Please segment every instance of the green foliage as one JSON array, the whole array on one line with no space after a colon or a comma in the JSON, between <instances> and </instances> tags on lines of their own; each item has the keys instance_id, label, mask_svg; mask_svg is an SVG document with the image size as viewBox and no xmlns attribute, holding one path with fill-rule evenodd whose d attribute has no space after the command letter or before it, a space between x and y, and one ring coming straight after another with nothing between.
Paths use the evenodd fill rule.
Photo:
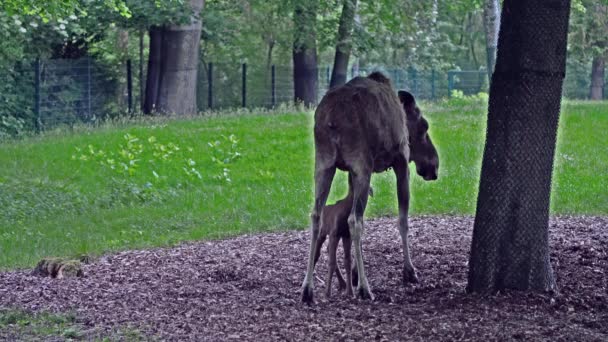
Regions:
<instances>
[{"instance_id":1,"label":"green foliage","mask_svg":"<svg viewBox=\"0 0 608 342\"><path fill-rule=\"evenodd\" d=\"M76 322L76 317L73 313L63 314L55 314L46 312L38 313L31 313L26 311L15 309L0 309L0 335L7 336L1 333L9 333L8 336L17 336L22 340L46 340L50 338L55 337L66 339L79 339L82 335L82 326Z\"/></svg>"},{"instance_id":2,"label":"green foliage","mask_svg":"<svg viewBox=\"0 0 608 342\"><path fill-rule=\"evenodd\" d=\"M481 92L474 95L465 95L462 90L453 89L451 95L452 96L445 101L447 106L454 108L461 108L465 106L487 106L489 98L489 93Z\"/></svg>"},{"instance_id":3,"label":"green foliage","mask_svg":"<svg viewBox=\"0 0 608 342\"><path fill-rule=\"evenodd\" d=\"M20 309L12 309L2 308L0 311L0 336L21 341L69 341L76 340L99 341L149 341L150 337L146 336L136 329L129 327L117 327L110 333L102 333L97 330L90 327L85 327L75 314L71 312L63 313L37 312L31 312Z\"/></svg>"},{"instance_id":4,"label":"green foliage","mask_svg":"<svg viewBox=\"0 0 608 342\"><path fill-rule=\"evenodd\" d=\"M120 203L127 205L137 202L145 203L160 202L171 197L176 188L186 187L198 184L203 178L197 167L197 163L194 159L197 152L191 147L183 148L173 142L161 142L153 135L143 140L130 133L125 133L121 144L111 146L106 145L107 151L90 144L83 148L76 147L71 160L99 166L99 170L105 174L111 180L112 190L106 201L108 207ZM96 199L97 202L104 202L104 197ZM176 175L181 182L174 182Z\"/></svg>"},{"instance_id":5,"label":"green foliage","mask_svg":"<svg viewBox=\"0 0 608 342\"><path fill-rule=\"evenodd\" d=\"M0 6L0 12L4 12L10 15L18 15L39 16L45 23L53 19L75 13L86 15L88 6L95 6L95 3L77 0L49 0L42 2L34 0L3 0ZM131 15L129 10L123 0L104 0L99 2L106 8L116 12L123 16L128 17Z\"/></svg>"},{"instance_id":6,"label":"green foliage","mask_svg":"<svg viewBox=\"0 0 608 342\"><path fill-rule=\"evenodd\" d=\"M208 146L211 148L212 154L211 161L220 169L220 173L213 177L222 181L231 182L230 175L229 177L230 171L229 166L242 156L238 151L238 141L235 135L232 134L228 136L222 135L220 140L216 140L213 142L208 142ZM196 170L192 169L196 174L200 176Z\"/></svg>"},{"instance_id":7,"label":"green foliage","mask_svg":"<svg viewBox=\"0 0 608 342\"><path fill-rule=\"evenodd\" d=\"M25 124L24 120L16 117L7 115L2 115L0 112L0 140L7 138L13 138L22 135L25 131Z\"/></svg>"},{"instance_id":8,"label":"green foliage","mask_svg":"<svg viewBox=\"0 0 608 342\"><path fill-rule=\"evenodd\" d=\"M589 61L592 57L603 56L608 59L608 19L608 3L596 0L578 0L573 3L570 24L568 49L571 57L581 61L585 60Z\"/></svg>"}]
</instances>

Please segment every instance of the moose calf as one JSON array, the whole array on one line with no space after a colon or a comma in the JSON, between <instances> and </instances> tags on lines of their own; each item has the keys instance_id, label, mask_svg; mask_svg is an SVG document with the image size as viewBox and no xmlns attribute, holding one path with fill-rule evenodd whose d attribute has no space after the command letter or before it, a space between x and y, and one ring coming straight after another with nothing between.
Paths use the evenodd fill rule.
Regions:
<instances>
[{"instance_id":1,"label":"moose calf","mask_svg":"<svg viewBox=\"0 0 608 342\"><path fill-rule=\"evenodd\" d=\"M316 264L320 256L321 247L329 235L328 256L329 260L328 265L328 273L326 287L326 295L329 299L331 295L331 289L334 271L339 283L339 291L346 289L347 296L353 296L351 273L351 238L349 228L348 220L353 204L353 194L349 179L349 191L346 197L332 205L323 207L320 223L320 232L315 250L314 263ZM337 265L337 261L336 257L338 244L341 239L344 253L344 265L346 272L346 281L343 277ZM373 189L370 187L369 195L373 197Z\"/></svg>"}]
</instances>

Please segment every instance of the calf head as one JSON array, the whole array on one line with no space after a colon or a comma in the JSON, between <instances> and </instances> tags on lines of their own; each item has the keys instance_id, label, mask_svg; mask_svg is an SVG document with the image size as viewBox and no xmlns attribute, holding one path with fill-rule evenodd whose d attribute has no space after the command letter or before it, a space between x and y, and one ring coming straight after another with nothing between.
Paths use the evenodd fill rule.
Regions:
<instances>
[{"instance_id":1,"label":"calf head","mask_svg":"<svg viewBox=\"0 0 608 342\"><path fill-rule=\"evenodd\" d=\"M398 95L405 111L409 138L410 152L410 160L415 163L417 172L423 179L428 181L437 179L438 175L439 159L437 151L428 133L429 124L422 115L420 110L417 106L413 95L406 91L399 91Z\"/></svg>"}]
</instances>

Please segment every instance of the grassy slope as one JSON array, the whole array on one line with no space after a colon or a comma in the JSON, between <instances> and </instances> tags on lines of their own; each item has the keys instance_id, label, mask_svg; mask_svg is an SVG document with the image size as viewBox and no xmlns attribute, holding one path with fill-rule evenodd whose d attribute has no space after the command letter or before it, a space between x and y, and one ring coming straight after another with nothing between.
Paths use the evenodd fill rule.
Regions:
<instances>
[{"instance_id":1,"label":"grassy slope","mask_svg":"<svg viewBox=\"0 0 608 342\"><path fill-rule=\"evenodd\" d=\"M72 134L55 134L0 145L0 205L4 208L0 214L0 269L31 266L43 256L54 255L96 254L108 250L171 244L183 240L218 237L246 232L306 227L312 198L312 118L310 114L289 114L285 115L257 115L240 117L170 121L165 124L144 123L116 128L106 128ZM440 179L434 183L413 177L412 214L473 214L484 138L485 120L483 105L424 105L441 158ZM605 157L608 147L608 104L569 103L563 110L555 172L552 211L556 214L608 214L608 161ZM72 160L76 148L89 145L109 151L123 143L125 132L145 140L152 135L161 143L173 142L181 147L181 155L193 158L203 176L202 180L187 180L182 170L184 156L167 163L158 163L154 168L164 179L158 180L151 176L151 167L142 167L128 182L140 188L149 181L158 192L156 200L134 201L132 193L112 180L114 173L97 163ZM209 142L223 135L235 134L239 140L239 152L244 156L231 166L231 184L212 178L222 170L211 162ZM388 172L373 177L375 196L370 202L368 216L394 214L396 210L393 173ZM339 174L330 201L337 199L345 193L345 174ZM149 159L152 155L146 149L142 159ZM184 152L191 146L194 152Z\"/></svg>"}]
</instances>

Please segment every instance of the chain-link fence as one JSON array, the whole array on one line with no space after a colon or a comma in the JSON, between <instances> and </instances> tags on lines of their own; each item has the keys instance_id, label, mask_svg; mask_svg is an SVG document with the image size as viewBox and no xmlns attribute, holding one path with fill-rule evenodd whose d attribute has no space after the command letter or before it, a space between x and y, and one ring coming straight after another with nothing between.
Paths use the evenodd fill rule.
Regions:
<instances>
[{"instance_id":1,"label":"chain-link fence","mask_svg":"<svg viewBox=\"0 0 608 342\"><path fill-rule=\"evenodd\" d=\"M144 65L131 65L130 61L108 65L91 58L73 60L57 59L18 63L11 68L0 70L0 117L11 117L20 119L28 129L46 129L61 125L72 125L76 123L93 123L109 116L118 116L137 111L143 95ZM294 100L293 71L290 66L214 63L200 64L198 73L197 102L199 111L241 107L273 107ZM410 90L418 99L434 100L448 97L456 90L466 96L488 91L488 77L486 71L440 71L431 69L419 70L412 68L380 68L379 70L387 74L398 89ZM564 86L564 97L578 99L587 98L589 91L589 75L569 67ZM318 68L318 99L322 98L328 87L332 69L326 65ZM377 68L353 68L348 71L347 79L366 75ZM140 72L130 72L139 67ZM608 88L604 87L605 99Z\"/></svg>"}]
</instances>

